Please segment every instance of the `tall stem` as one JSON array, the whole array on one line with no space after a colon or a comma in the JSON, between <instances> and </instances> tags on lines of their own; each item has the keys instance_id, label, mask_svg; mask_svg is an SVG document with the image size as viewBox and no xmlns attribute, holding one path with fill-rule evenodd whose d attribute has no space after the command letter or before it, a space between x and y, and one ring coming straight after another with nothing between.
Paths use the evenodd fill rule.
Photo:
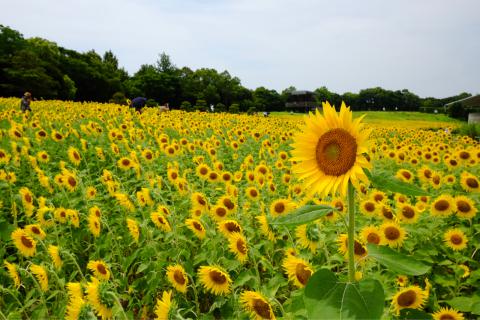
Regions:
<instances>
[{"instance_id":1,"label":"tall stem","mask_svg":"<svg viewBox=\"0 0 480 320\"><path fill-rule=\"evenodd\" d=\"M349 267L348 271L349 277L349 282L355 282L355 267L354 252L355 236L354 238L355 232L355 217L354 188L351 182L349 182L348 187L348 259Z\"/></svg>"}]
</instances>

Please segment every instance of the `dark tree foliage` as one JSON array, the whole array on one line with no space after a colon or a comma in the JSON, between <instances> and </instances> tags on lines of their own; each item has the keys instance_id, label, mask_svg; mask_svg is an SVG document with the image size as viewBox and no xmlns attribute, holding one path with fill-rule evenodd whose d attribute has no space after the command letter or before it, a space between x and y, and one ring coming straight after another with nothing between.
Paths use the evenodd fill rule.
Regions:
<instances>
[{"instance_id":1,"label":"dark tree foliage","mask_svg":"<svg viewBox=\"0 0 480 320\"><path fill-rule=\"evenodd\" d=\"M215 69L205 68L194 70L187 67L178 68L166 53L161 53L155 63L142 65L137 72L130 76L119 64L118 59L112 51L106 51L102 56L93 50L82 53L61 47L55 43L41 38L25 39L21 33L8 27L0 25L0 96L20 96L26 91L30 91L35 98L106 102L111 101L123 104L127 98L131 99L138 96L143 96L163 105L167 103L173 108L179 108L190 111L195 110L210 110L210 106L215 106L215 111L226 110L228 105L228 112L285 111L285 103L296 88L291 86L280 92L263 87L251 90L242 86L240 79L231 75L227 71L219 72ZM406 89L394 91L378 87L364 89L357 93L348 92L341 94L333 92L323 86L313 91L318 105L327 100L338 108L343 101L354 110L393 110L435 112L447 112L444 104L470 96L470 93L462 93L457 96L440 99L430 97L422 99Z\"/></svg>"}]
</instances>

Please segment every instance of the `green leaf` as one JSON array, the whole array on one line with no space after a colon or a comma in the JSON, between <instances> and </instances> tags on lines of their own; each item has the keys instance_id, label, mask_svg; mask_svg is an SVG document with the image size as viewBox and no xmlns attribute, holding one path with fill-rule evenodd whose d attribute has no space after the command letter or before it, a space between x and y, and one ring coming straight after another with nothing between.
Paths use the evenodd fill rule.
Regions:
<instances>
[{"instance_id":1,"label":"green leaf","mask_svg":"<svg viewBox=\"0 0 480 320\"><path fill-rule=\"evenodd\" d=\"M423 311L415 309L402 309L400 312L400 316L397 318L400 320L408 320L413 319L424 320L428 320L433 319L431 315Z\"/></svg>"},{"instance_id":2,"label":"green leaf","mask_svg":"<svg viewBox=\"0 0 480 320\"><path fill-rule=\"evenodd\" d=\"M310 278L305 289L304 301L309 319L380 319L383 313L384 300L385 298L383 288L379 281L370 279L363 280L359 283L340 283L331 271L324 269L320 269Z\"/></svg>"},{"instance_id":3,"label":"green leaf","mask_svg":"<svg viewBox=\"0 0 480 320\"><path fill-rule=\"evenodd\" d=\"M377 172L375 175L370 172L366 172L366 174L374 186L382 190L390 190L388 191L399 193L410 196L426 196L431 195L421 188L413 184L401 181L396 178L389 175L385 172Z\"/></svg>"},{"instance_id":4,"label":"green leaf","mask_svg":"<svg viewBox=\"0 0 480 320\"><path fill-rule=\"evenodd\" d=\"M275 225L288 225L293 226L305 224L321 218L336 209L332 207L325 205L307 205L300 208L298 208L287 214L274 219L271 219L270 224Z\"/></svg>"},{"instance_id":5,"label":"green leaf","mask_svg":"<svg viewBox=\"0 0 480 320\"><path fill-rule=\"evenodd\" d=\"M379 262L390 270L396 272L400 274L409 275L422 275L428 272L431 267L425 263L412 256L405 255L397 252L388 247L384 246L380 246L372 244L367 244L368 256L375 258Z\"/></svg>"},{"instance_id":6,"label":"green leaf","mask_svg":"<svg viewBox=\"0 0 480 320\"><path fill-rule=\"evenodd\" d=\"M480 297L476 296L471 296L473 297L456 297L450 300L444 301L448 304L453 308L459 311L464 312L470 312L476 314L480 314Z\"/></svg>"}]
</instances>

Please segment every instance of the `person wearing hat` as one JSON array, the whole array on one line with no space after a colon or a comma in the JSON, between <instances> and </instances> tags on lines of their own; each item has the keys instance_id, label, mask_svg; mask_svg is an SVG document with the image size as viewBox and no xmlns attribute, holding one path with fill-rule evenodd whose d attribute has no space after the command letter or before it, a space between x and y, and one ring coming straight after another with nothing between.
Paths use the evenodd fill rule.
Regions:
<instances>
[{"instance_id":1,"label":"person wearing hat","mask_svg":"<svg viewBox=\"0 0 480 320\"><path fill-rule=\"evenodd\" d=\"M32 111L30 107L30 102L31 104L32 97L30 92L25 92L22 98L21 99L21 110L22 112L26 112L27 110L31 112Z\"/></svg>"}]
</instances>

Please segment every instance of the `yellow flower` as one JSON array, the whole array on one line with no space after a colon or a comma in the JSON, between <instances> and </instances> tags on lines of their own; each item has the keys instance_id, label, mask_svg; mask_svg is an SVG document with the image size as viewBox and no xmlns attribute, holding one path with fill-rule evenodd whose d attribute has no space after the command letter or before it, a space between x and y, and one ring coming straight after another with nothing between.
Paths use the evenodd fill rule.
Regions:
<instances>
[{"instance_id":1,"label":"yellow flower","mask_svg":"<svg viewBox=\"0 0 480 320\"><path fill-rule=\"evenodd\" d=\"M195 219L186 219L185 222L186 226L194 233L196 237L200 239L204 239L206 235L206 231L203 225L199 220Z\"/></svg>"},{"instance_id":2,"label":"yellow flower","mask_svg":"<svg viewBox=\"0 0 480 320\"><path fill-rule=\"evenodd\" d=\"M156 306L154 311L157 318L157 319L162 320L168 320L169 318L169 314L172 306L171 295L171 291L164 291L162 295L162 299L157 299L157 301Z\"/></svg>"},{"instance_id":3,"label":"yellow flower","mask_svg":"<svg viewBox=\"0 0 480 320\"><path fill-rule=\"evenodd\" d=\"M414 177L413 173L408 170L404 169L401 169L397 171L396 176L399 179L404 182L411 183L413 182Z\"/></svg>"},{"instance_id":4,"label":"yellow flower","mask_svg":"<svg viewBox=\"0 0 480 320\"><path fill-rule=\"evenodd\" d=\"M41 290L45 292L48 291L48 276L46 270L42 266L34 264L33 264L30 266L30 270L37 280L39 282Z\"/></svg>"},{"instance_id":5,"label":"yellow flower","mask_svg":"<svg viewBox=\"0 0 480 320\"><path fill-rule=\"evenodd\" d=\"M232 281L228 273L219 267L213 266L201 266L198 271L198 276L201 283L206 290L216 295L225 295L229 294L231 290L230 285Z\"/></svg>"},{"instance_id":6,"label":"yellow flower","mask_svg":"<svg viewBox=\"0 0 480 320\"><path fill-rule=\"evenodd\" d=\"M101 294L102 289L102 284L96 277L92 277L90 282L87 283L87 290L86 288L87 299L89 303L94 309L96 314L103 319L108 319L112 318L112 309L105 305L104 301L104 295Z\"/></svg>"},{"instance_id":7,"label":"yellow flower","mask_svg":"<svg viewBox=\"0 0 480 320\"><path fill-rule=\"evenodd\" d=\"M59 247L57 246L49 245L48 250L50 256L56 269L58 269L58 270L62 267L63 263L63 262L61 259L59 252Z\"/></svg>"},{"instance_id":8,"label":"yellow flower","mask_svg":"<svg viewBox=\"0 0 480 320\"><path fill-rule=\"evenodd\" d=\"M300 258L290 255L283 260L282 266L284 270L288 277L289 281L293 282L298 288L304 287L307 283L310 277L313 273L313 269L308 262Z\"/></svg>"},{"instance_id":9,"label":"yellow flower","mask_svg":"<svg viewBox=\"0 0 480 320\"><path fill-rule=\"evenodd\" d=\"M468 239L462 230L458 229L451 229L444 233L444 240L447 246L456 251L465 249L467 246Z\"/></svg>"},{"instance_id":10,"label":"yellow flower","mask_svg":"<svg viewBox=\"0 0 480 320\"><path fill-rule=\"evenodd\" d=\"M167 271L166 273L168 281L173 285L176 290L182 293L186 293L189 280L184 269L181 265L175 265L173 266L169 266L167 267Z\"/></svg>"},{"instance_id":11,"label":"yellow flower","mask_svg":"<svg viewBox=\"0 0 480 320\"><path fill-rule=\"evenodd\" d=\"M406 231L401 227L397 224L393 222L385 222L380 226L380 230L383 237L384 243L390 246L391 247L401 247L406 236Z\"/></svg>"},{"instance_id":12,"label":"yellow flower","mask_svg":"<svg viewBox=\"0 0 480 320\"><path fill-rule=\"evenodd\" d=\"M473 200L465 196L458 196L454 198L454 199L456 215L460 218L467 219L471 219L476 216L477 210L477 209Z\"/></svg>"},{"instance_id":13,"label":"yellow flower","mask_svg":"<svg viewBox=\"0 0 480 320\"><path fill-rule=\"evenodd\" d=\"M401 312L399 311L406 308L413 309L422 309L425 302L428 296L426 292L419 287L415 285L414 286L410 286L406 288L402 289L396 293L392 300L392 305L397 315Z\"/></svg>"},{"instance_id":14,"label":"yellow flower","mask_svg":"<svg viewBox=\"0 0 480 320\"><path fill-rule=\"evenodd\" d=\"M430 207L430 212L432 216L436 216L445 217L450 215L454 212L455 208L454 204L454 200L451 196L447 195L442 195L438 197L432 202L432 203Z\"/></svg>"},{"instance_id":15,"label":"yellow flower","mask_svg":"<svg viewBox=\"0 0 480 320\"><path fill-rule=\"evenodd\" d=\"M464 317L462 313L448 307L443 307L439 309L439 310L432 314L434 320L464 320Z\"/></svg>"},{"instance_id":16,"label":"yellow flower","mask_svg":"<svg viewBox=\"0 0 480 320\"><path fill-rule=\"evenodd\" d=\"M270 212L273 217L278 217L286 214L296 207L295 206L290 200L286 199L278 199L274 201L273 201L270 206Z\"/></svg>"},{"instance_id":17,"label":"yellow flower","mask_svg":"<svg viewBox=\"0 0 480 320\"><path fill-rule=\"evenodd\" d=\"M402 203L398 205L397 210L397 216L401 222L408 223L414 223L418 220L419 216L417 209L413 206L407 203Z\"/></svg>"},{"instance_id":18,"label":"yellow flower","mask_svg":"<svg viewBox=\"0 0 480 320\"><path fill-rule=\"evenodd\" d=\"M80 165L82 159L78 150L74 147L69 147L68 152L68 157L70 161L71 162L76 166Z\"/></svg>"},{"instance_id":19,"label":"yellow flower","mask_svg":"<svg viewBox=\"0 0 480 320\"><path fill-rule=\"evenodd\" d=\"M78 320L83 307L85 306L85 301L83 297L83 293L82 291L81 284L77 282L77 283L70 282L66 285L68 293L69 301L66 309L65 318L68 320Z\"/></svg>"},{"instance_id":20,"label":"yellow flower","mask_svg":"<svg viewBox=\"0 0 480 320\"><path fill-rule=\"evenodd\" d=\"M247 256L248 250L246 239L241 233L233 233L228 237L229 245L229 251L236 255L237 260L238 260L243 263L247 260Z\"/></svg>"},{"instance_id":21,"label":"yellow flower","mask_svg":"<svg viewBox=\"0 0 480 320\"><path fill-rule=\"evenodd\" d=\"M266 215L259 215L255 217L256 219L260 225L260 229L264 236L271 241L274 242L276 241L276 238L274 233L268 222L268 219Z\"/></svg>"},{"instance_id":22,"label":"yellow flower","mask_svg":"<svg viewBox=\"0 0 480 320\"><path fill-rule=\"evenodd\" d=\"M136 242L140 241L139 240L140 231L139 228L138 224L135 220L128 218L126 220L128 229L130 234L135 241Z\"/></svg>"},{"instance_id":23,"label":"yellow flower","mask_svg":"<svg viewBox=\"0 0 480 320\"><path fill-rule=\"evenodd\" d=\"M237 221L233 220L223 220L218 223L218 229L224 236L228 238L229 237L235 233L242 233L243 231L241 226Z\"/></svg>"},{"instance_id":24,"label":"yellow flower","mask_svg":"<svg viewBox=\"0 0 480 320\"><path fill-rule=\"evenodd\" d=\"M33 225L29 225L25 226L24 230L30 235L42 240L44 240L46 236L45 232L42 229L39 224L31 224Z\"/></svg>"},{"instance_id":25,"label":"yellow flower","mask_svg":"<svg viewBox=\"0 0 480 320\"><path fill-rule=\"evenodd\" d=\"M382 243L383 243L383 235L377 227L373 226L367 226L362 229L360 233L360 237L363 239L364 243L370 243L378 245Z\"/></svg>"},{"instance_id":26,"label":"yellow flower","mask_svg":"<svg viewBox=\"0 0 480 320\"><path fill-rule=\"evenodd\" d=\"M358 118L352 122L352 111L342 102L339 115L331 105L327 102L323 104L323 116L317 111L305 118L306 125L304 131L295 138L292 161L297 162L292 167L294 172L298 174L299 178L305 180L305 186L311 188L311 192L316 192L320 195L333 194L339 191L341 195L346 195L349 180L356 185L360 181L369 181L362 169L371 167L369 163L363 154L368 152L367 140L369 133L361 122L363 117Z\"/></svg>"},{"instance_id":27,"label":"yellow flower","mask_svg":"<svg viewBox=\"0 0 480 320\"><path fill-rule=\"evenodd\" d=\"M22 255L26 257L30 257L35 255L36 251L36 241L31 237L22 229L19 228L12 232L11 237L14 242L15 245Z\"/></svg>"},{"instance_id":28,"label":"yellow flower","mask_svg":"<svg viewBox=\"0 0 480 320\"><path fill-rule=\"evenodd\" d=\"M100 260L96 260L92 261L88 261L87 268L93 272L95 277L100 279L103 280L109 280L110 276L110 272L107 266L104 261Z\"/></svg>"},{"instance_id":29,"label":"yellow flower","mask_svg":"<svg viewBox=\"0 0 480 320\"><path fill-rule=\"evenodd\" d=\"M254 291L243 291L240 296L240 302L244 310L250 314L251 318L256 320L269 319L274 320L275 316L271 306L263 295Z\"/></svg>"},{"instance_id":30,"label":"yellow flower","mask_svg":"<svg viewBox=\"0 0 480 320\"><path fill-rule=\"evenodd\" d=\"M462 188L466 191L469 192L473 192L477 193L480 192L480 184L479 179L475 176L467 172L463 172L461 175L460 183Z\"/></svg>"},{"instance_id":31,"label":"yellow flower","mask_svg":"<svg viewBox=\"0 0 480 320\"><path fill-rule=\"evenodd\" d=\"M20 196L21 194L22 203L25 209L25 212L27 216L28 217L32 216L34 207L33 202L33 195L29 189L25 187L23 187L19 190Z\"/></svg>"},{"instance_id":32,"label":"yellow flower","mask_svg":"<svg viewBox=\"0 0 480 320\"><path fill-rule=\"evenodd\" d=\"M314 254L319 246L320 236L320 232L318 223L312 223L301 225L296 228L295 233L301 247L308 249Z\"/></svg>"},{"instance_id":33,"label":"yellow flower","mask_svg":"<svg viewBox=\"0 0 480 320\"><path fill-rule=\"evenodd\" d=\"M166 232L170 232L171 230L170 224L169 223L165 216L162 213L158 212L152 212L150 216L153 223L160 229Z\"/></svg>"},{"instance_id":34,"label":"yellow flower","mask_svg":"<svg viewBox=\"0 0 480 320\"><path fill-rule=\"evenodd\" d=\"M19 275L17 271L17 267L16 264L10 263L5 260L4 259L4 264L8 271L8 273L10 277L13 281L16 288L19 288L21 283Z\"/></svg>"}]
</instances>

